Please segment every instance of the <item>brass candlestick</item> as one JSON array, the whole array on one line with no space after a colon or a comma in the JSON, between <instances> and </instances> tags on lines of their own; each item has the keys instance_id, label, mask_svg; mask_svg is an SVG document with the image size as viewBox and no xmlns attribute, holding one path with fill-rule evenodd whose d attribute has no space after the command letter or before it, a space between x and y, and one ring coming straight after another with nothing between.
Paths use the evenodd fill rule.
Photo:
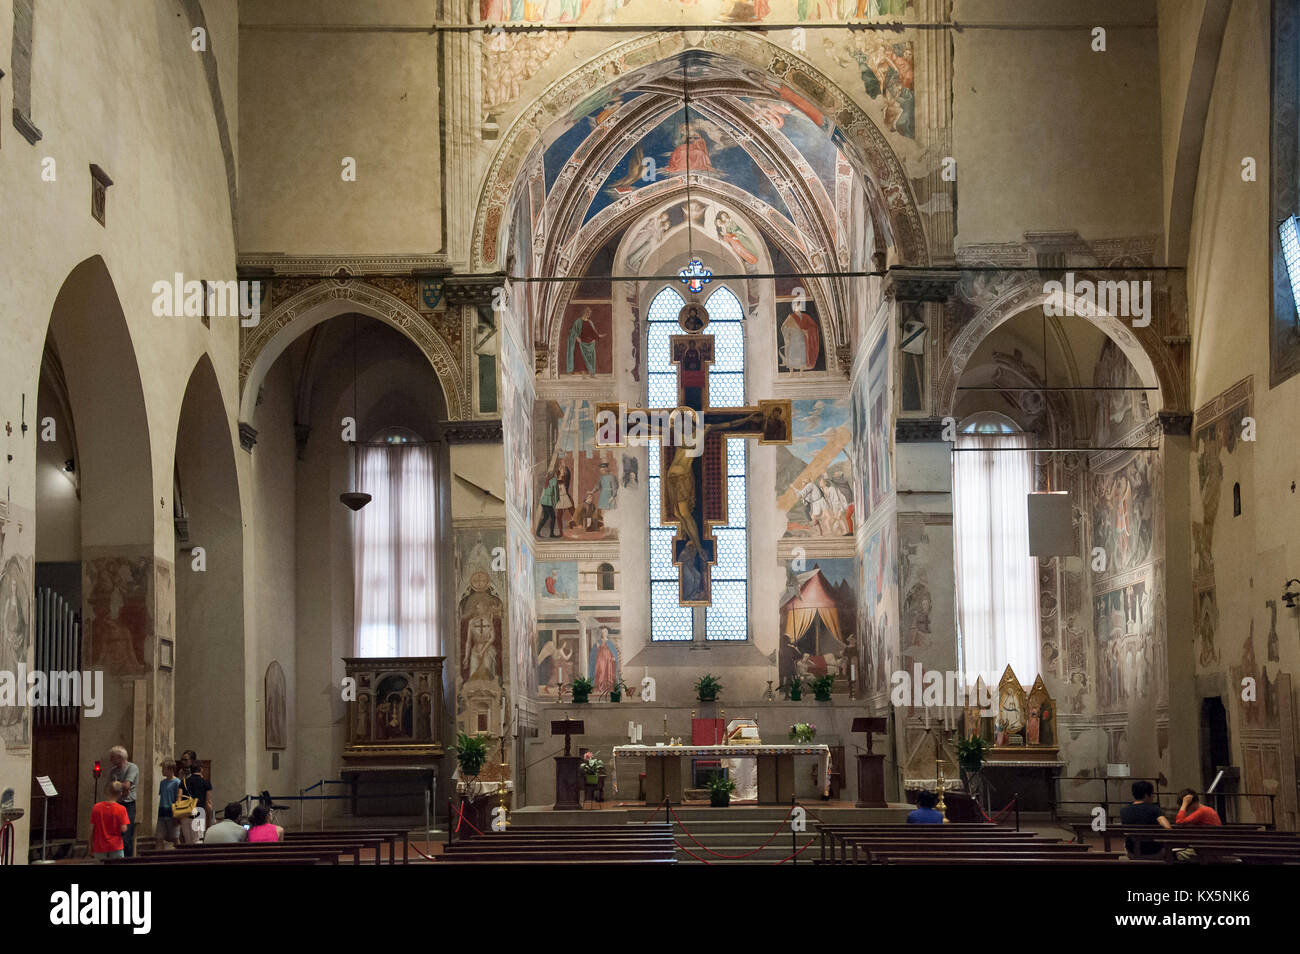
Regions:
<instances>
[{"instance_id":1,"label":"brass candlestick","mask_svg":"<svg viewBox=\"0 0 1300 954\"><path fill-rule=\"evenodd\" d=\"M944 816L946 821L946 805L944 800L945 786L945 781L943 773L941 760L936 760L936 790L938 798L936 805L936 809L940 811Z\"/></svg>"}]
</instances>

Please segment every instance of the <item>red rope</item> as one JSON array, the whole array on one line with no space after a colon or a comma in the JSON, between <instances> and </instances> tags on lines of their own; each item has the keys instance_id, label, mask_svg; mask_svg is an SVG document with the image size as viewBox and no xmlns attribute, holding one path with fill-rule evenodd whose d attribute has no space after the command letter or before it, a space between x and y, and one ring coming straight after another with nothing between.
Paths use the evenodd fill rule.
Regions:
<instances>
[{"instance_id":1,"label":"red rope","mask_svg":"<svg viewBox=\"0 0 1300 954\"><path fill-rule=\"evenodd\" d=\"M998 824L1004 819L1017 802L1015 797L994 817L990 817L976 801L975 804L985 819L991 823Z\"/></svg>"},{"instance_id":2,"label":"red rope","mask_svg":"<svg viewBox=\"0 0 1300 954\"><path fill-rule=\"evenodd\" d=\"M408 842L409 847L424 858L431 861L436 861L437 859L418 848L416 844L412 842Z\"/></svg>"},{"instance_id":3,"label":"red rope","mask_svg":"<svg viewBox=\"0 0 1300 954\"><path fill-rule=\"evenodd\" d=\"M459 813L456 826L455 833L459 833L462 820L466 824L481 837L484 833L480 830L464 816L464 805L463 801L459 807Z\"/></svg>"},{"instance_id":4,"label":"red rope","mask_svg":"<svg viewBox=\"0 0 1300 954\"><path fill-rule=\"evenodd\" d=\"M659 808L660 808L669 800L666 798L658 804L649 816L640 822L642 824L647 824L657 817Z\"/></svg>"},{"instance_id":5,"label":"red rope","mask_svg":"<svg viewBox=\"0 0 1300 954\"><path fill-rule=\"evenodd\" d=\"M689 830L674 810L670 809L673 817L695 844L705 851L715 856L726 859L735 860L746 858L752 856L765 848L774 840L777 835L782 833L785 824L790 818L793 812L793 807L787 814L767 841L752 851L737 855L728 855L712 850L705 845L695 836Z\"/></svg>"},{"instance_id":6,"label":"red rope","mask_svg":"<svg viewBox=\"0 0 1300 954\"><path fill-rule=\"evenodd\" d=\"M791 860L797 856L812 845L814 841L810 841L790 855L783 859L773 863L776 864L783 864L787 861Z\"/></svg>"}]
</instances>

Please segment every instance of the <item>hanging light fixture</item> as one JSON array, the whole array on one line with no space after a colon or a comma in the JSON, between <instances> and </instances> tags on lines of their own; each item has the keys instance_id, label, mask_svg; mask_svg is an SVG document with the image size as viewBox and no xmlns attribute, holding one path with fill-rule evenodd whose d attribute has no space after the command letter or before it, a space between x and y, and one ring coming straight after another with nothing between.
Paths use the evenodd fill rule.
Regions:
<instances>
[{"instance_id":1,"label":"hanging light fixture","mask_svg":"<svg viewBox=\"0 0 1300 954\"><path fill-rule=\"evenodd\" d=\"M352 447L353 490L346 491L340 494L339 501L355 513L372 501L372 495L356 490L359 474L357 443L354 436ZM353 315L353 354L354 376L353 399L354 406L353 421L354 430L357 425L358 389L357 348L357 317Z\"/></svg>"}]
</instances>

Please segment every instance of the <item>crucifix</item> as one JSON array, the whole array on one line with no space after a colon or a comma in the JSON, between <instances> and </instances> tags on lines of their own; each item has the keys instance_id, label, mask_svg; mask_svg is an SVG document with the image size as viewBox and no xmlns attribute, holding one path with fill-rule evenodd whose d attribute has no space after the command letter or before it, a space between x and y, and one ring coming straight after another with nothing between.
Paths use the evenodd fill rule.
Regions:
<instances>
[{"instance_id":1,"label":"crucifix","mask_svg":"<svg viewBox=\"0 0 1300 954\"><path fill-rule=\"evenodd\" d=\"M601 447L626 446L630 442L658 439L661 443L661 524L678 528L672 540L672 561L679 571L679 604L683 606L707 606L712 604L711 569L717 560L716 542L710 528L728 521L726 437L757 438L760 444L790 444L792 440L792 409L790 400L760 400L757 406L714 408L709 405L709 369L714 361L715 339L705 331L709 321L707 309L699 302L689 302L680 311L677 322L685 334L669 336L670 355L677 370L678 406L674 408L630 408L618 403L597 403L596 445Z\"/></svg>"}]
</instances>

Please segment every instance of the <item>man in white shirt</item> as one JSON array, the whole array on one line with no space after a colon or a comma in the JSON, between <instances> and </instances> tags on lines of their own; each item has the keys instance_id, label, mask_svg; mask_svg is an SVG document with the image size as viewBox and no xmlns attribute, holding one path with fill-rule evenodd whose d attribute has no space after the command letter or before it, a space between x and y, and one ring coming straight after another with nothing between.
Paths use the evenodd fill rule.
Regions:
<instances>
[{"instance_id":1,"label":"man in white shirt","mask_svg":"<svg viewBox=\"0 0 1300 954\"><path fill-rule=\"evenodd\" d=\"M208 828L203 839L203 845L240 843L247 841L247 831L241 823L243 808L239 802L231 802L224 809L224 820Z\"/></svg>"}]
</instances>

